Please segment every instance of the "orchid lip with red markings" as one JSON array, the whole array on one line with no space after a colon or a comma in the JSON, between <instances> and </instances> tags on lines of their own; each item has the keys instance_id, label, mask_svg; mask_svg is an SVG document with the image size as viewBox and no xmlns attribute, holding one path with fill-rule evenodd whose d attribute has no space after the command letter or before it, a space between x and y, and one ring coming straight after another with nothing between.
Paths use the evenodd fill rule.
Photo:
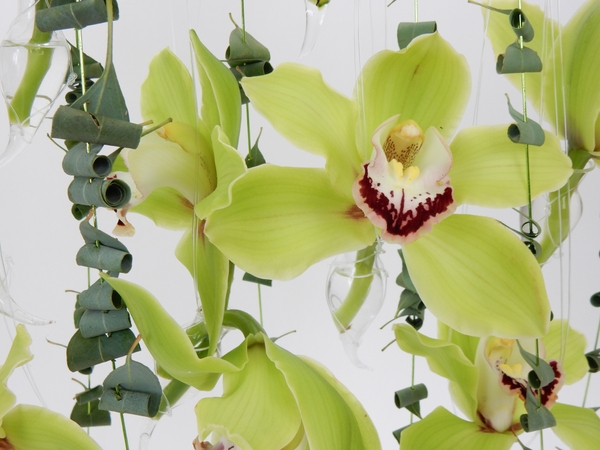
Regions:
<instances>
[{"instance_id":1,"label":"orchid lip with red markings","mask_svg":"<svg viewBox=\"0 0 600 450\"><path fill-rule=\"evenodd\" d=\"M365 214L373 224L382 229L382 238L390 243L405 244L410 243L431 230L433 226L453 213L456 207L448 174L452 165L452 158L449 148L435 128L431 127L424 134L413 120L397 121L400 116L396 115L384 122L373 134L374 158L363 165L363 173L353 185L353 195L357 205Z\"/></svg>"}]
</instances>

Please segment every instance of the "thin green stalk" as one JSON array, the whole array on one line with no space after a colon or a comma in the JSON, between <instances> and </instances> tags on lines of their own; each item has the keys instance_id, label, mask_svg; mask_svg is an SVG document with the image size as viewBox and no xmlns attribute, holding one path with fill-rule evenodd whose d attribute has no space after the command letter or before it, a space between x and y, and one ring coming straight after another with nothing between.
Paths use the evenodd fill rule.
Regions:
<instances>
[{"instance_id":1,"label":"thin green stalk","mask_svg":"<svg viewBox=\"0 0 600 450\"><path fill-rule=\"evenodd\" d=\"M42 46L50 41L52 32L41 32L34 24L34 30L31 38L27 46L28 51L27 62L23 78L10 103L10 107L8 113L11 124L23 124L29 117L38 91L47 73L51 66L51 62L54 49ZM36 6L36 12L46 8L46 1L40 1Z\"/></svg>"},{"instance_id":2,"label":"thin green stalk","mask_svg":"<svg viewBox=\"0 0 600 450\"><path fill-rule=\"evenodd\" d=\"M124 439L125 447L126 450L129 450L129 446L127 434L126 426L123 413L119 413L120 417L122 431ZM116 364L115 360L112 360L112 366L113 370L116 370ZM117 385L116 390L117 395L119 393L117 388L119 387Z\"/></svg>"},{"instance_id":3,"label":"thin green stalk","mask_svg":"<svg viewBox=\"0 0 600 450\"><path fill-rule=\"evenodd\" d=\"M411 367L412 365L411 374L411 389L414 389L415 369L415 356L413 353L412 358L412 362ZM413 414L411 411L410 418L410 424L414 423L413 422Z\"/></svg>"},{"instance_id":4,"label":"thin green stalk","mask_svg":"<svg viewBox=\"0 0 600 450\"><path fill-rule=\"evenodd\" d=\"M241 0L241 6L242 26L242 43L246 44L246 36L245 17L245 4L244 0Z\"/></svg>"},{"instance_id":5,"label":"thin green stalk","mask_svg":"<svg viewBox=\"0 0 600 450\"><path fill-rule=\"evenodd\" d=\"M357 252L354 274L349 292L339 308L335 311L334 315L338 322L341 329L346 330L363 305L365 301L373 279L372 271L376 256L376 251L377 243Z\"/></svg>"},{"instance_id":6,"label":"thin green stalk","mask_svg":"<svg viewBox=\"0 0 600 450\"><path fill-rule=\"evenodd\" d=\"M414 21L417 22L418 22L418 0L415 0L414 3Z\"/></svg>"}]
</instances>

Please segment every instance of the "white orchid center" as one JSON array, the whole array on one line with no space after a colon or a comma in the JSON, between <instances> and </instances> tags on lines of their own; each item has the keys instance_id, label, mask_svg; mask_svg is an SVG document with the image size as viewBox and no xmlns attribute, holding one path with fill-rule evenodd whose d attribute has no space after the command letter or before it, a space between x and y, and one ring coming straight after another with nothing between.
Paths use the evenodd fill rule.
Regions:
<instances>
[{"instance_id":1,"label":"white orchid center","mask_svg":"<svg viewBox=\"0 0 600 450\"><path fill-rule=\"evenodd\" d=\"M400 244L410 243L423 234L431 231L432 226L454 212L455 206L451 187L447 176L452 164L452 157L448 147L435 128L431 127L424 133L414 120L397 121L399 116L394 116L382 124L373 134L374 158L363 165L363 173L353 185L353 195L357 204L374 225L382 229L382 237L387 241Z\"/></svg>"}]
</instances>

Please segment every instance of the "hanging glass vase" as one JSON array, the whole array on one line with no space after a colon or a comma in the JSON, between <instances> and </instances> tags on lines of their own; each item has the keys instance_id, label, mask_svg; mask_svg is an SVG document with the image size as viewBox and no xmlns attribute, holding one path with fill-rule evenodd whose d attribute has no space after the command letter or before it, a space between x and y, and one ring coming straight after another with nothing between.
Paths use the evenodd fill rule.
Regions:
<instances>
[{"instance_id":1,"label":"hanging glass vase","mask_svg":"<svg viewBox=\"0 0 600 450\"><path fill-rule=\"evenodd\" d=\"M35 25L36 11L46 7L44 0L19 0L19 14L12 23L0 46L0 84L7 107L10 124L10 135L8 145L0 154L0 168L12 160L32 139L53 103L71 79L71 67L70 48L62 32L41 32Z\"/></svg>"},{"instance_id":2,"label":"hanging glass vase","mask_svg":"<svg viewBox=\"0 0 600 450\"><path fill-rule=\"evenodd\" d=\"M387 275L379 256L382 252L381 248L382 244L379 240L371 246L357 252L340 255L333 261L327 280L327 302L334 322L340 334L346 353L352 363L361 368L367 368L358 358L358 348L362 341L362 336L380 310L384 300Z\"/></svg>"}]
</instances>

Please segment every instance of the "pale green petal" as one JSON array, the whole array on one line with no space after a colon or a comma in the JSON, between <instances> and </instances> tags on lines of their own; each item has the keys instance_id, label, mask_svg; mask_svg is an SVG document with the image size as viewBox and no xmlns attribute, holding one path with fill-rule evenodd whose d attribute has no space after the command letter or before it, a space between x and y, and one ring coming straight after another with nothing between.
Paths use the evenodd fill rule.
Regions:
<instances>
[{"instance_id":1,"label":"pale green petal","mask_svg":"<svg viewBox=\"0 0 600 450\"><path fill-rule=\"evenodd\" d=\"M318 372L294 355L265 339L266 352L269 358L282 373L295 400L300 413L310 448L315 449L373 450L378 449L377 442L363 444L361 431L353 410L344 400L343 396Z\"/></svg>"},{"instance_id":2,"label":"pale green petal","mask_svg":"<svg viewBox=\"0 0 600 450\"><path fill-rule=\"evenodd\" d=\"M9 440L16 450L64 450L68 449L87 450L100 450L101 448L87 433L74 422L59 414L38 406L26 405L18 405L4 416L3 426L6 431Z\"/></svg>"},{"instance_id":3,"label":"pale green petal","mask_svg":"<svg viewBox=\"0 0 600 450\"><path fill-rule=\"evenodd\" d=\"M244 161L237 151L230 145L226 135L221 128L217 126L213 131L212 136L212 145L214 150L214 154L217 177L217 185L215 190L195 205L195 213L201 219L205 219L212 211L228 206L230 202L232 183L239 177L246 172L246 166Z\"/></svg>"},{"instance_id":4,"label":"pale green petal","mask_svg":"<svg viewBox=\"0 0 600 450\"><path fill-rule=\"evenodd\" d=\"M548 54L555 40L559 35L560 27L557 22L549 18L544 18L544 13L539 6L523 2L522 9L534 30L535 34L533 41L524 44L539 54L543 64L543 69L541 73L526 73L525 77L527 97L539 113L541 112L541 101L544 101L544 118L556 129L557 122L555 110L562 108L561 82L555 85L559 88L554 89L555 83L554 76L556 70L561 71L551 59L551 55ZM483 63L494 65L498 55L505 53L507 47L516 41L516 36L512 30L507 15L488 11L482 8L482 12L489 20L486 30L487 35L491 42L495 59ZM517 8L517 4L512 0L492 0L491 6L502 9L512 9ZM521 92L521 74L506 74L506 78ZM556 92L559 97L556 104L554 97ZM545 89L542 96L542 79ZM560 129L562 130L562 124L559 120Z\"/></svg>"},{"instance_id":5,"label":"pale green petal","mask_svg":"<svg viewBox=\"0 0 600 450\"><path fill-rule=\"evenodd\" d=\"M570 146L590 151L594 151L599 145L595 140L596 122L600 113L600 49L600 3L596 0L589 0L568 23L564 32L564 52L569 52L566 69L568 78L565 87L567 91L567 100L568 136Z\"/></svg>"},{"instance_id":6,"label":"pale green petal","mask_svg":"<svg viewBox=\"0 0 600 450\"><path fill-rule=\"evenodd\" d=\"M31 342L31 338L23 324L16 325L16 334L8 354L4 363L0 368L0 438L4 438L5 436L2 426L3 424L3 416L16 404L16 397L6 386L6 382L16 368L21 366L32 360L33 356L29 349Z\"/></svg>"},{"instance_id":7,"label":"pale green petal","mask_svg":"<svg viewBox=\"0 0 600 450\"><path fill-rule=\"evenodd\" d=\"M192 344L187 335L156 299L145 289L130 282L109 276L101 273L100 276L108 282L122 297L146 346L159 365L173 377L200 390L211 390L219 379L221 373L234 372L240 370L246 360L246 348L245 343L230 352L231 358L218 358L210 356L202 359L198 358ZM233 363L227 360L237 357Z\"/></svg>"},{"instance_id":8,"label":"pale green petal","mask_svg":"<svg viewBox=\"0 0 600 450\"><path fill-rule=\"evenodd\" d=\"M572 450L589 450L597 448L600 441L600 419L593 410L586 408L557 403L554 406L551 411L556 420L557 424L551 430Z\"/></svg>"},{"instance_id":9,"label":"pale green petal","mask_svg":"<svg viewBox=\"0 0 600 450\"><path fill-rule=\"evenodd\" d=\"M398 324L393 327L398 346L405 352L426 358L431 371L449 380L453 399L463 413L472 420L477 419L477 390L479 371L465 355L459 346L444 340L434 339L417 332L410 325Z\"/></svg>"},{"instance_id":10,"label":"pale green petal","mask_svg":"<svg viewBox=\"0 0 600 450\"><path fill-rule=\"evenodd\" d=\"M178 259L189 271L196 283L202 306L202 311L206 324L210 343L209 352L211 356L215 351L219 342L229 286L229 261L206 237L203 232L202 225L200 225L195 236L191 228L183 236L176 249L175 254Z\"/></svg>"},{"instance_id":11,"label":"pale green petal","mask_svg":"<svg viewBox=\"0 0 600 450\"><path fill-rule=\"evenodd\" d=\"M206 398L201 400L195 408L200 439L204 438L214 430L225 428L233 441L238 442L240 437L255 450L264 449L279 449L287 445L294 437L301 426L301 418L295 401L283 375L265 353L265 347L260 340L252 345L252 338L248 342L248 362L240 372L227 374L223 377L223 394L221 398Z\"/></svg>"},{"instance_id":12,"label":"pale green petal","mask_svg":"<svg viewBox=\"0 0 600 450\"><path fill-rule=\"evenodd\" d=\"M469 215L454 214L434 227L433 231L404 246L404 257L413 282L427 308L443 322L462 333L479 337L491 335L508 338L531 338L544 336L548 330L550 315L550 308L540 267L532 254L522 242L494 219Z\"/></svg>"},{"instance_id":13,"label":"pale green petal","mask_svg":"<svg viewBox=\"0 0 600 450\"><path fill-rule=\"evenodd\" d=\"M458 345L468 359L473 363L475 362L475 357L480 338L463 334L449 327L442 322L438 320L438 338L452 343Z\"/></svg>"},{"instance_id":14,"label":"pale green petal","mask_svg":"<svg viewBox=\"0 0 600 450\"><path fill-rule=\"evenodd\" d=\"M442 407L438 407L424 419L412 425L401 433L401 449L406 450L448 450L465 449L508 450L517 439L510 432L500 433L490 432L474 423L465 421L455 416Z\"/></svg>"},{"instance_id":15,"label":"pale green petal","mask_svg":"<svg viewBox=\"0 0 600 450\"><path fill-rule=\"evenodd\" d=\"M335 185L339 184L341 193L350 196L351 185L359 175L361 163L369 159L371 155L372 145L368 142L368 148L359 154L356 149L355 133L357 118L356 103L335 91L324 82L321 74L318 70L297 64L286 63L277 67L273 73L262 77L243 78L242 83L245 92L255 109L269 120L275 129L293 144L311 153L325 157L327 161L326 167Z\"/></svg>"},{"instance_id":16,"label":"pale green petal","mask_svg":"<svg viewBox=\"0 0 600 450\"><path fill-rule=\"evenodd\" d=\"M195 128L197 121L196 103L193 94L193 81L185 65L167 48L154 57L150 64L148 77L141 86L141 112L144 120L153 120L155 125L161 123L170 117L175 121L183 122Z\"/></svg>"},{"instance_id":17,"label":"pale green petal","mask_svg":"<svg viewBox=\"0 0 600 450\"><path fill-rule=\"evenodd\" d=\"M188 152L178 144L163 138L154 133L143 139L137 149L127 154L127 160L130 172L140 192L145 196L149 195L153 190L162 187L170 187L181 193L188 201L195 203L196 198L202 198L209 194L214 188L205 171L201 170L201 159L199 155Z\"/></svg>"},{"instance_id":18,"label":"pale green petal","mask_svg":"<svg viewBox=\"0 0 600 450\"><path fill-rule=\"evenodd\" d=\"M208 131L208 139L215 125L220 125L224 131L233 147L237 147L239 136L241 120L241 98L238 83L232 73L201 43L195 31L191 29L190 36L196 60L202 91L202 119ZM187 95L191 95L191 90Z\"/></svg>"},{"instance_id":19,"label":"pale green petal","mask_svg":"<svg viewBox=\"0 0 600 450\"><path fill-rule=\"evenodd\" d=\"M507 137L508 125L467 127L460 131L450 145L453 157L453 165L449 175L455 199L459 203L465 203L482 206L503 208L521 206L527 204L527 178L525 145L515 144ZM546 192L557 190L565 184L572 172L571 161L560 149L560 143L554 134L546 133L544 146L529 146L531 198L535 198Z\"/></svg>"},{"instance_id":20,"label":"pale green petal","mask_svg":"<svg viewBox=\"0 0 600 450\"><path fill-rule=\"evenodd\" d=\"M418 37L404 50L398 52L386 51L379 52L366 63L355 89L355 96L359 104L359 113L364 112L364 117L360 117L357 130L359 147L364 157L370 158L372 148L370 140L373 133L382 122L397 114L401 114L401 120L411 119L417 122L423 131L433 125L447 140L451 137L459 123L469 97L470 85L470 72L465 58L454 50L438 33Z\"/></svg>"},{"instance_id":21,"label":"pale green petal","mask_svg":"<svg viewBox=\"0 0 600 450\"><path fill-rule=\"evenodd\" d=\"M332 255L361 249L371 244L375 238L374 228L352 201L339 196L331 185L325 171L321 169L288 168L269 165L263 165L249 171L234 184L232 191L233 201L229 207L213 212L207 220L205 232L211 241L233 262L244 270L262 278L277 279L290 279L300 274L311 265Z\"/></svg>"},{"instance_id":22,"label":"pale green petal","mask_svg":"<svg viewBox=\"0 0 600 450\"><path fill-rule=\"evenodd\" d=\"M193 216L193 204L175 189L167 187L161 187L153 190L151 194L141 203L131 208L131 212L142 214L150 219L159 227L170 229L185 229L191 227Z\"/></svg>"},{"instance_id":23,"label":"pale green petal","mask_svg":"<svg viewBox=\"0 0 600 450\"><path fill-rule=\"evenodd\" d=\"M368 414L360 402L356 398L327 368L316 361L304 356L298 357L324 378L339 394L350 408L358 424L365 449L374 450L381 448L379 437L376 429Z\"/></svg>"},{"instance_id":24,"label":"pale green petal","mask_svg":"<svg viewBox=\"0 0 600 450\"><path fill-rule=\"evenodd\" d=\"M586 343L586 339L584 335L570 327L566 320L553 320L550 325L550 329L547 335L542 338L546 351L546 360L555 360L560 361L565 374L565 384L569 385L575 383L583 378L588 373L589 367L585 355ZM566 348L563 347L566 341Z\"/></svg>"}]
</instances>

